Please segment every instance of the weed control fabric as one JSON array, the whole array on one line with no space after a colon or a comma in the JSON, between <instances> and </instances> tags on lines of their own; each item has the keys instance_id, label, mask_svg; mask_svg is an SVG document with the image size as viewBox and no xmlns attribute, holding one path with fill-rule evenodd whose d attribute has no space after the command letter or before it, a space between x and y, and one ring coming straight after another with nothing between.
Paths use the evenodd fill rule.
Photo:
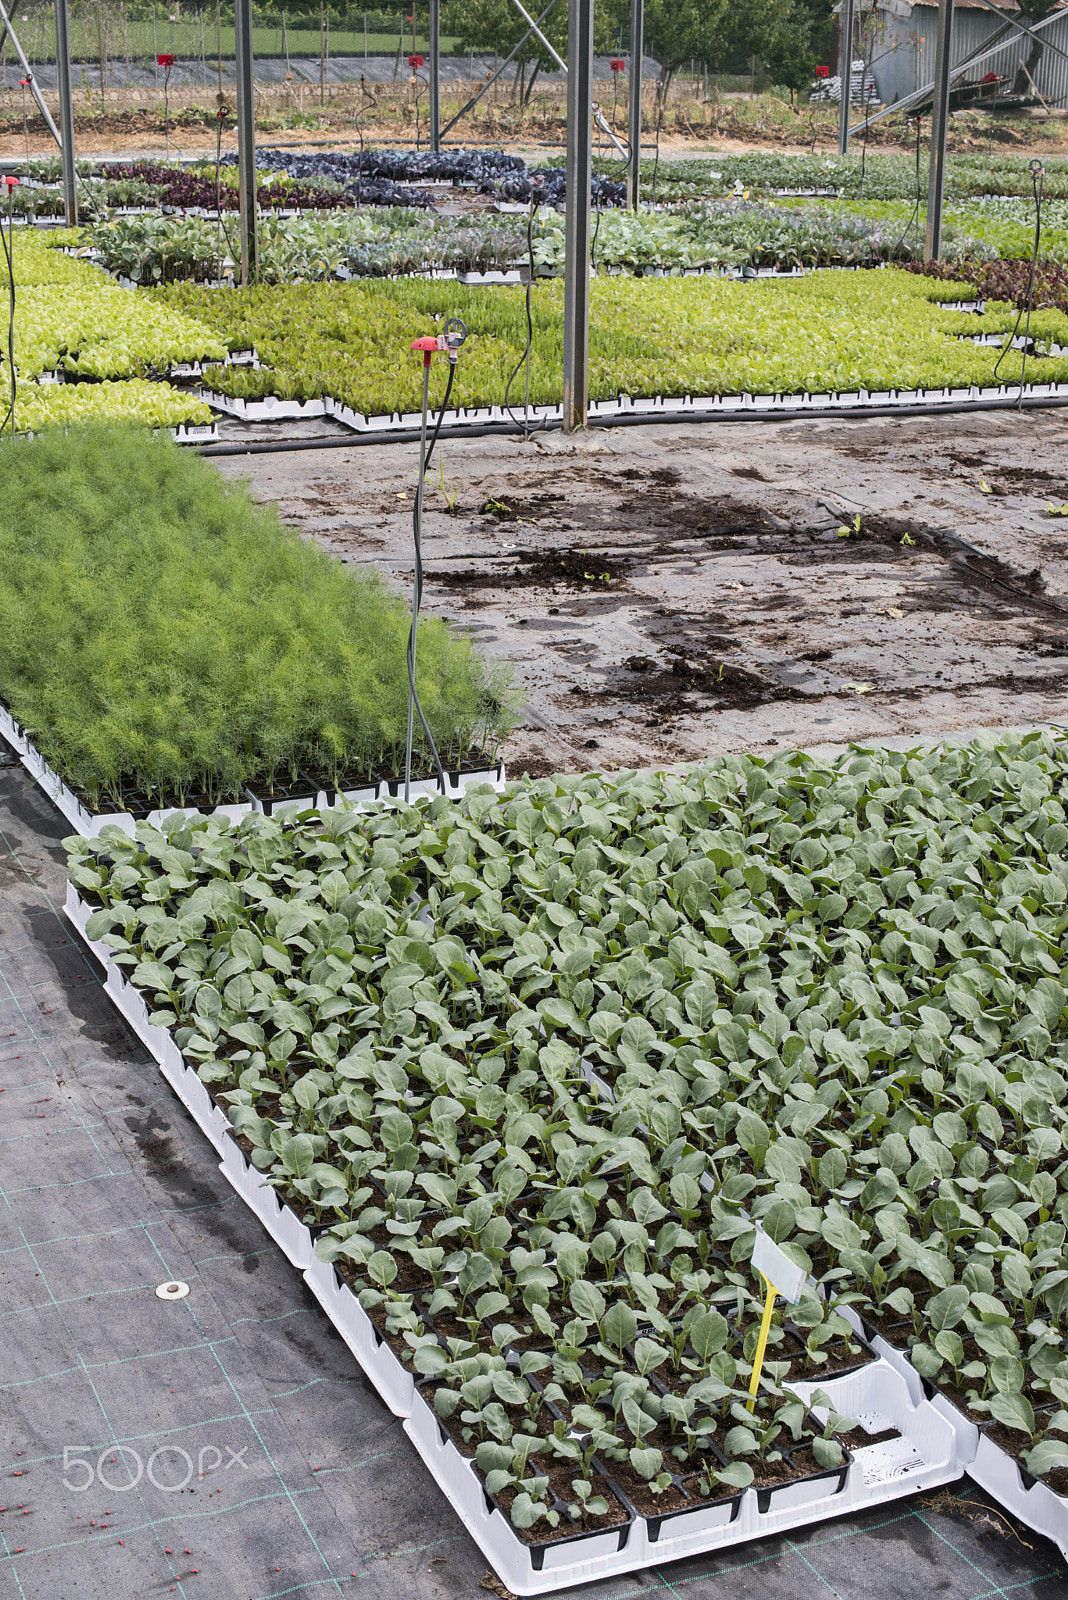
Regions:
<instances>
[{"instance_id":1,"label":"weed control fabric","mask_svg":"<svg viewBox=\"0 0 1068 1600\"><path fill-rule=\"evenodd\" d=\"M1068 1296L1066 1116L1066 741L1037 733L1020 741L922 753L857 751L836 762L730 757L683 774L545 781L397 811L309 814L297 826L204 819L68 841L77 920L131 984L129 999L198 1077L207 1126L233 1129L225 1160L277 1192L272 1231L316 1240L306 1278L326 1305L346 1300L365 1364L485 1550L524 1553L532 1593L584 1543L614 1562L633 1539L639 1565L671 1549L672 1526L689 1528L698 1548L783 1525L834 1515L877 1476L875 1452L957 1450L943 1476L983 1454L1019 1486L1017 1512L1068 1547ZM777 1309L753 1410L747 1405L763 1290L749 1266L757 1224L809 1275L799 1305Z\"/></svg>"}]
</instances>

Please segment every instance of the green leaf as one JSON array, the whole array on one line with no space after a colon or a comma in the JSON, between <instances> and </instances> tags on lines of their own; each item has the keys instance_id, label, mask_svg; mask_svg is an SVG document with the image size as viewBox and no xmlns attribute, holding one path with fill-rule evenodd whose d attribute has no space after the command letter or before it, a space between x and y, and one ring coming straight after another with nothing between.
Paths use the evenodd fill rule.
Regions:
<instances>
[{"instance_id":1,"label":"green leaf","mask_svg":"<svg viewBox=\"0 0 1068 1600\"><path fill-rule=\"evenodd\" d=\"M821 1437L817 1437L812 1440L811 1448L817 1463L821 1469L828 1470L840 1467L844 1459L843 1448L837 1440Z\"/></svg>"},{"instance_id":2,"label":"green leaf","mask_svg":"<svg viewBox=\"0 0 1068 1600\"><path fill-rule=\"evenodd\" d=\"M654 1448L632 1447L629 1452L629 1460L637 1475L646 1482L655 1477L663 1467L663 1456L661 1450Z\"/></svg>"},{"instance_id":3,"label":"green leaf","mask_svg":"<svg viewBox=\"0 0 1068 1600\"><path fill-rule=\"evenodd\" d=\"M1018 1392L1001 1392L993 1395L990 1401L990 1410L995 1419L1010 1429L1022 1432L1029 1436L1033 1435L1035 1426L1033 1409L1025 1396Z\"/></svg>"},{"instance_id":4,"label":"green leaf","mask_svg":"<svg viewBox=\"0 0 1068 1600\"><path fill-rule=\"evenodd\" d=\"M281 1158L286 1170L298 1178L303 1178L308 1171L314 1158L314 1147L311 1139L307 1134L299 1133L285 1140L281 1150Z\"/></svg>"},{"instance_id":5,"label":"green leaf","mask_svg":"<svg viewBox=\"0 0 1068 1600\"><path fill-rule=\"evenodd\" d=\"M606 1302L600 1290L586 1280L578 1279L570 1286L569 1297L571 1305L577 1315L592 1324L598 1324L604 1315Z\"/></svg>"},{"instance_id":6,"label":"green leaf","mask_svg":"<svg viewBox=\"0 0 1068 1600\"><path fill-rule=\"evenodd\" d=\"M633 1340L638 1326L638 1319L632 1308L621 1301L614 1301L599 1323L602 1338L609 1347L618 1351Z\"/></svg>"}]
</instances>

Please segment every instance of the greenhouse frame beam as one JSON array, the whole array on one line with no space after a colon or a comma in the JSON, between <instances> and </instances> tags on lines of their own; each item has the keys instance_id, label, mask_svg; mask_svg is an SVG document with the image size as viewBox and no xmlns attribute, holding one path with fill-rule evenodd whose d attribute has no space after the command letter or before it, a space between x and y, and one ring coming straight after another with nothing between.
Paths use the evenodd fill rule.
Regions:
<instances>
[{"instance_id":1,"label":"greenhouse frame beam","mask_svg":"<svg viewBox=\"0 0 1068 1600\"><path fill-rule=\"evenodd\" d=\"M440 0L429 0L429 72L430 94L429 112L430 122L430 150L436 154L440 149Z\"/></svg>"},{"instance_id":2,"label":"greenhouse frame beam","mask_svg":"<svg viewBox=\"0 0 1068 1600\"><path fill-rule=\"evenodd\" d=\"M237 116L241 264L241 284L246 286L256 275L258 238L257 219L257 192L255 154L255 101L254 97L251 0L235 0L236 111Z\"/></svg>"},{"instance_id":3,"label":"greenhouse frame beam","mask_svg":"<svg viewBox=\"0 0 1068 1600\"><path fill-rule=\"evenodd\" d=\"M533 24L518 42L492 75L485 82L474 96L470 99L441 131L441 137L445 136L482 98L516 57L523 46L535 31ZM551 0L538 18L539 25L545 21L558 4L560 0Z\"/></svg>"},{"instance_id":4,"label":"greenhouse frame beam","mask_svg":"<svg viewBox=\"0 0 1068 1600\"><path fill-rule=\"evenodd\" d=\"M31 93L52 136L62 151L62 139L40 91L28 62L13 28L8 11L0 0L0 49L9 39L25 76L28 80Z\"/></svg>"},{"instance_id":5,"label":"greenhouse frame beam","mask_svg":"<svg viewBox=\"0 0 1068 1600\"><path fill-rule=\"evenodd\" d=\"M840 102L839 156L847 155L850 131L849 124L851 105L851 89L854 23L854 0L843 0L840 15L840 26L841 30L839 60Z\"/></svg>"},{"instance_id":6,"label":"greenhouse frame beam","mask_svg":"<svg viewBox=\"0 0 1068 1600\"><path fill-rule=\"evenodd\" d=\"M78 219L76 158L75 153L71 88L68 15L66 0L55 0L57 49L57 82L60 104L60 118L62 129L61 146L63 177L65 220L68 227L76 227Z\"/></svg>"},{"instance_id":7,"label":"greenhouse frame beam","mask_svg":"<svg viewBox=\"0 0 1068 1600\"><path fill-rule=\"evenodd\" d=\"M1012 16L1007 16L990 0L980 0L980 4L1002 18L1006 27L1033 41L1035 33L1047 23L1065 15L1062 9L1035 23L1027 24ZM1050 40L1042 40L1044 48L1068 60L1068 50Z\"/></svg>"},{"instance_id":8,"label":"greenhouse frame beam","mask_svg":"<svg viewBox=\"0 0 1068 1600\"><path fill-rule=\"evenodd\" d=\"M569 0L569 24L567 92L568 127L566 169L566 187L563 385L563 426L566 433L587 427L588 412L590 282L593 72L593 0Z\"/></svg>"},{"instance_id":9,"label":"greenhouse frame beam","mask_svg":"<svg viewBox=\"0 0 1068 1600\"><path fill-rule=\"evenodd\" d=\"M939 9L935 77L935 88L930 145L929 180L926 225L925 260L934 261L940 257L942 226L947 133L948 127L954 11L954 0L939 0Z\"/></svg>"},{"instance_id":10,"label":"greenhouse frame beam","mask_svg":"<svg viewBox=\"0 0 1068 1600\"><path fill-rule=\"evenodd\" d=\"M976 51L953 66L951 70L951 80L955 80L971 68L1004 49L1007 35L1014 29L1031 38L1050 24L1065 17L1064 9L1059 9L1029 27L1015 21L1007 22ZM868 117L851 130L853 135L859 134L886 116L907 111L927 100L935 88L933 79L919 89ZM1068 51L1046 39L1046 47L1068 58Z\"/></svg>"},{"instance_id":11,"label":"greenhouse frame beam","mask_svg":"<svg viewBox=\"0 0 1068 1600\"><path fill-rule=\"evenodd\" d=\"M631 0L629 95L629 137L627 206L636 211L640 204L640 176L642 121L641 113L644 39L644 0Z\"/></svg>"},{"instance_id":12,"label":"greenhouse frame beam","mask_svg":"<svg viewBox=\"0 0 1068 1600\"><path fill-rule=\"evenodd\" d=\"M528 23L535 34L567 77L568 67L547 38L540 30L539 24L534 22L520 0L512 0L512 3ZM625 161L629 159L629 152L619 140L598 106L593 104L591 99L591 113L601 129L609 138ZM571 53L569 44L569 57Z\"/></svg>"}]
</instances>

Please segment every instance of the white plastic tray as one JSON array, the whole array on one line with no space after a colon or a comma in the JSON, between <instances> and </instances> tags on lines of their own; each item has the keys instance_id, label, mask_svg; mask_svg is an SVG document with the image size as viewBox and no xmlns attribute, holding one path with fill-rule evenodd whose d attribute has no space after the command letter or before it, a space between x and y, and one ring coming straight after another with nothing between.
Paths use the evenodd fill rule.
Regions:
<instances>
[{"instance_id":1,"label":"white plastic tray","mask_svg":"<svg viewBox=\"0 0 1068 1600\"><path fill-rule=\"evenodd\" d=\"M771 410L785 416L819 412L861 414L873 408L896 410L920 405L934 412L944 407L977 404L993 398L1014 399L1020 395L1020 385L1011 383L994 386L903 391L754 394L627 397L590 403L590 415L607 419L617 415L647 415L652 420L676 417L680 420L701 420L711 416L734 418ZM198 395L214 408L248 421L284 421L300 417L329 416L356 430L387 434L419 426L419 414L364 415L332 397L302 403L264 400L246 401L201 388ZM508 410L500 406L445 411L442 422L442 433L461 432L475 423L517 421L523 408L517 403ZM1068 398L1068 382L1028 382L1022 386L1024 399ZM561 417L560 405L531 405L529 419L553 421Z\"/></svg>"},{"instance_id":2,"label":"white plastic tray","mask_svg":"<svg viewBox=\"0 0 1068 1600\"><path fill-rule=\"evenodd\" d=\"M975 1454L967 1469L970 1477L989 1493L1004 1507L1028 1526L1051 1539L1068 1561L1068 1499L1057 1494L1041 1481L1031 1480L1030 1488L1026 1485L1018 1462L990 1440L986 1433L980 1433Z\"/></svg>"},{"instance_id":3,"label":"white plastic tray","mask_svg":"<svg viewBox=\"0 0 1068 1600\"><path fill-rule=\"evenodd\" d=\"M22 763L77 832L86 838L97 838L105 827L116 826L133 836L136 824L131 813L111 812L91 813L43 758L4 706L0 703L0 734L22 758ZM409 791L415 795L444 793L448 798L459 799L468 787L487 782L500 790L506 781L503 762L494 767L463 773L443 791L438 779L414 780ZM398 795L393 793L389 781L365 788L342 792L341 799L347 807L357 809L376 800L388 804L399 804ZM246 801L214 807L212 814L236 820L253 813L263 814L264 806L251 794ZM158 827L170 817L180 815L196 816L206 814L193 807L160 809L150 812L146 820L151 827ZM316 809L328 809L324 794L316 795ZM281 816L288 807L280 806L276 814ZM394 779L392 788L402 790ZM293 801L293 809L302 803Z\"/></svg>"},{"instance_id":4,"label":"white plastic tray","mask_svg":"<svg viewBox=\"0 0 1068 1600\"><path fill-rule=\"evenodd\" d=\"M661 1519L638 1517L626 1527L546 1545L537 1552L517 1538L503 1514L487 1501L479 1475L441 1427L431 1407L416 1390L404 1428L434 1478L503 1582L517 1595L534 1595L744 1543L816 1521L862 1511L902 1496L949 1482L960 1475L952 1426L925 1403L913 1406L903 1379L882 1361L877 1361L838 1378L791 1386L805 1400L817 1386L824 1389L841 1413L857 1419L872 1434L896 1426L901 1438L857 1450L842 1488L833 1476L783 1485L762 1511L763 1496L755 1488L721 1503L705 1505Z\"/></svg>"},{"instance_id":5,"label":"white plastic tray","mask_svg":"<svg viewBox=\"0 0 1068 1600\"><path fill-rule=\"evenodd\" d=\"M426 1466L503 1582L517 1595L533 1595L736 1545L814 1522L859 1511L954 1480L962 1471L954 1422L920 1394L917 1402L906 1374L883 1358L838 1376L790 1386L806 1401L818 1386L827 1392L838 1410L874 1434L894 1426L901 1438L856 1450L844 1482L833 1476L784 1485L769 1499L758 1490L660 1519L637 1517L621 1527L533 1548L517 1538L503 1514L488 1502L477 1473L439 1426L437 1417L416 1388L413 1373L401 1364L334 1267L314 1255L310 1233L248 1162L232 1138L229 1122L213 1103L195 1070L185 1064L168 1031L150 1024L144 1000L113 962L110 948L84 934L91 909L70 884L64 910L106 970L105 987L222 1158L221 1170L293 1263L383 1399L404 1426ZM1048 1490L1017 1513L1049 1517ZM1036 1491L1025 1491L1017 1470L1020 1500Z\"/></svg>"}]
</instances>

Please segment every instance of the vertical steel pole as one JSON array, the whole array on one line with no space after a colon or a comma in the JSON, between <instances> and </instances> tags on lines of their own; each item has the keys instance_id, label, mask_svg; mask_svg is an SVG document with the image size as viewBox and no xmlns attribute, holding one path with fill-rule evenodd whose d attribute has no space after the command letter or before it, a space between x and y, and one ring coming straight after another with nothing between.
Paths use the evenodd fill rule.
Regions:
<instances>
[{"instance_id":1,"label":"vertical steel pole","mask_svg":"<svg viewBox=\"0 0 1068 1600\"><path fill-rule=\"evenodd\" d=\"M65 217L67 226L77 226L77 211L76 160L74 142L70 71L67 0L56 0L57 74L57 85L59 94Z\"/></svg>"},{"instance_id":2,"label":"vertical steel pole","mask_svg":"<svg viewBox=\"0 0 1068 1600\"><path fill-rule=\"evenodd\" d=\"M241 252L241 283L247 286L256 272L258 236L257 221L255 146L255 114L253 70L251 0L235 0L236 109L237 119Z\"/></svg>"},{"instance_id":3,"label":"vertical steel pole","mask_svg":"<svg viewBox=\"0 0 1068 1600\"><path fill-rule=\"evenodd\" d=\"M848 151L854 23L854 0L842 0L839 18L841 32L840 37L839 70L841 91L840 106L839 152L843 157Z\"/></svg>"},{"instance_id":4,"label":"vertical steel pole","mask_svg":"<svg viewBox=\"0 0 1068 1600\"><path fill-rule=\"evenodd\" d=\"M566 168L565 279L563 377L563 425L566 432L586 427L588 404L588 347L590 283L592 132L593 0L569 0L569 27L567 93L568 128Z\"/></svg>"},{"instance_id":5,"label":"vertical steel pole","mask_svg":"<svg viewBox=\"0 0 1068 1600\"><path fill-rule=\"evenodd\" d=\"M948 122L954 9L954 0L940 0L931 135L925 257L927 261L938 260L941 250L946 146Z\"/></svg>"},{"instance_id":6,"label":"vertical steel pole","mask_svg":"<svg viewBox=\"0 0 1068 1600\"><path fill-rule=\"evenodd\" d=\"M440 148L440 0L429 0L429 25L430 111L430 151L437 152Z\"/></svg>"},{"instance_id":7,"label":"vertical steel pole","mask_svg":"<svg viewBox=\"0 0 1068 1600\"><path fill-rule=\"evenodd\" d=\"M629 147L627 204L630 209L638 210L640 202L640 172L642 129L642 72L644 41L644 0L631 0L629 91Z\"/></svg>"}]
</instances>

